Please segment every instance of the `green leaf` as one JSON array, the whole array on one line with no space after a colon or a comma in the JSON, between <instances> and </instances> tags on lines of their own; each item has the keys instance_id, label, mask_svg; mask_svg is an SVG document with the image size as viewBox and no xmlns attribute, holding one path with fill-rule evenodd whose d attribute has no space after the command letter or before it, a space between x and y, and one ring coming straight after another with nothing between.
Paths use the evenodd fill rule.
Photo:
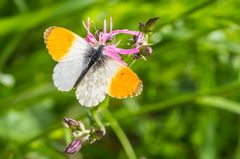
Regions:
<instances>
[{"instance_id":1,"label":"green leaf","mask_svg":"<svg viewBox=\"0 0 240 159\"><path fill-rule=\"evenodd\" d=\"M140 22L139 25L139 31L141 32L145 32L146 31L146 27L144 23Z\"/></svg>"},{"instance_id":2,"label":"green leaf","mask_svg":"<svg viewBox=\"0 0 240 159\"><path fill-rule=\"evenodd\" d=\"M153 28L157 21L158 21L159 17L154 17L156 18L152 18L147 21L146 25L146 29L149 30Z\"/></svg>"},{"instance_id":3,"label":"green leaf","mask_svg":"<svg viewBox=\"0 0 240 159\"><path fill-rule=\"evenodd\" d=\"M218 96L204 96L206 97L202 97L198 99L197 98L197 103L199 104L213 107L225 110L238 114L240 114L240 103Z\"/></svg>"}]
</instances>

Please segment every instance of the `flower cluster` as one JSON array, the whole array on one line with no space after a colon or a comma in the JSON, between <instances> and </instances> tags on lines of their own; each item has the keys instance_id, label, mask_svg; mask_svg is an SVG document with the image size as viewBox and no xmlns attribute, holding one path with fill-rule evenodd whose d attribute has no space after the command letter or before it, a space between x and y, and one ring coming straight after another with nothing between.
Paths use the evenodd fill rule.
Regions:
<instances>
[{"instance_id":1,"label":"flower cluster","mask_svg":"<svg viewBox=\"0 0 240 159\"><path fill-rule=\"evenodd\" d=\"M71 154L72 154L79 151L81 149L82 145L85 141L88 141L89 144L91 144L100 139L105 135L105 132L103 130L92 128L90 130L85 128L84 124L80 121L75 120L70 118L65 117L64 120L66 127L70 128L72 130L72 134L74 138L74 139L67 147L65 151L66 153Z\"/></svg>"},{"instance_id":2,"label":"flower cluster","mask_svg":"<svg viewBox=\"0 0 240 159\"><path fill-rule=\"evenodd\" d=\"M152 53L152 49L148 43L148 32L145 32L145 30L134 31L126 29L120 30L113 30L112 27L112 19L110 16L110 28L108 32L107 29L107 23L105 18L104 22L104 26L103 29L98 29L95 37L91 32L90 29L91 21L90 23L90 18L87 19L87 23L85 24L83 20L83 24L84 26L87 31L87 35L85 39L88 43L94 47L96 47L99 45L105 45L103 53L108 56L112 58L125 65L128 65L121 59L120 54L124 54L126 55L133 54L137 60L140 57L144 57L149 55ZM119 43L112 43L112 39L118 34L128 34L133 35L134 39L133 48L129 49L125 49L117 47ZM154 17L147 22L151 21L150 20L154 19ZM156 21L159 18L155 18ZM148 23L145 25L147 26ZM140 26L139 29L141 29ZM140 25L142 24L141 22Z\"/></svg>"}]
</instances>

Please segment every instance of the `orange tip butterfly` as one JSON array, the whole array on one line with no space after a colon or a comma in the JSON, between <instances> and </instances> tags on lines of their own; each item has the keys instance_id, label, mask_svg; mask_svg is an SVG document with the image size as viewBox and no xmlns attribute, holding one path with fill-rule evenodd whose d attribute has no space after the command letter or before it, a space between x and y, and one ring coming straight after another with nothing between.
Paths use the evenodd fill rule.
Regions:
<instances>
[{"instance_id":1,"label":"orange tip butterfly","mask_svg":"<svg viewBox=\"0 0 240 159\"><path fill-rule=\"evenodd\" d=\"M49 27L44 33L44 41L49 53L54 60L58 62L56 66L54 67L53 76L54 85L61 91L69 91L74 88L76 88L76 96L80 104L87 107L92 107L97 105L105 99L106 95L116 98L125 98L139 95L141 93L143 86L141 81L137 75L129 68L116 60L104 54L104 45L99 44L98 46L94 47L91 45L84 39L67 29L59 27Z\"/></svg>"}]
</instances>

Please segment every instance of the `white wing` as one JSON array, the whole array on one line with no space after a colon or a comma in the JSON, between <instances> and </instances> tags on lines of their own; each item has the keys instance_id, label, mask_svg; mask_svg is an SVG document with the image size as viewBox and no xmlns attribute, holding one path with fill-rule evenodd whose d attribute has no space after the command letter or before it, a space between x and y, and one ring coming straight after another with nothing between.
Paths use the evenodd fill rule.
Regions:
<instances>
[{"instance_id":1,"label":"white wing","mask_svg":"<svg viewBox=\"0 0 240 159\"><path fill-rule=\"evenodd\" d=\"M58 90L64 91L68 91L72 89L73 88L75 83L83 70L86 66L87 64L85 60L85 56L86 56L88 50L91 49L91 46L85 42L85 40L80 37L79 38L76 34L77 37L69 51L63 59L55 66L53 76L54 85L58 88Z\"/></svg>"},{"instance_id":2,"label":"white wing","mask_svg":"<svg viewBox=\"0 0 240 159\"><path fill-rule=\"evenodd\" d=\"M107 81L106 69L104 65L99 66L97 65L96 65L92 67L84 77L78 86L76 92L76 96L80 104L84 106L90 107L98 105L98 104L104 100L106 95Z\"/></svg>"}]
</instances>

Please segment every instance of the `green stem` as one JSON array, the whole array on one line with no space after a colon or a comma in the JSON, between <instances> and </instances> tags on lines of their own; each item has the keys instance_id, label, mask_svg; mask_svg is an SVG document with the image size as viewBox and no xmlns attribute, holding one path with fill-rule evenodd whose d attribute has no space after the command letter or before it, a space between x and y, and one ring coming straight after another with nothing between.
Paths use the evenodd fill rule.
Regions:
<instances>
[{"instance_id":1,"label":"green stem","mask_svg":"<svg viewBox=\"0 0 240 159\"><path fill-rule=\"evenodd\" d=\"M113 130L117 136L121 143L129 159L137 159L136 155L132 146L126 135L117 121L107 109L103 109L102 112L102 113L106 120L110 123Z\"/></svg>"},{"instance_id":2,"label":"green stem","mask_svg":"<svg viewBox=\"0 0 240 159\"><path fill-rule=\"evenodd\" d=\"M95 121L103 132L104 135L106 132L105 126L104 125L101 121L99 117L99 112L101 107L98 108L98 109L93 112L93 116Z\"/></svg>"}]
</instances>

